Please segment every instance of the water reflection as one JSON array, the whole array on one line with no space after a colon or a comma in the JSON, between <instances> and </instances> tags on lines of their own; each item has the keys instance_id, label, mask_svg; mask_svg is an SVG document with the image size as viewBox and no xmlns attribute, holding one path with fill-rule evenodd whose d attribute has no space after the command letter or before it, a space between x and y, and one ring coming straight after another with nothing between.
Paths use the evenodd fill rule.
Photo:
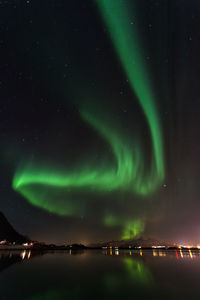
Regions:
<instances>
[{"instance_id":1,"label":"water reflection","mask_svg":"<svg viewBox=\"0 0 200 300\"><path fill-rule=\"evenodd\" d=\"M151 255L155 257L173 257L177 259L177 260L180 258L192 258L190 259L199 258L200 256L200 252L199 250L183 249L185 250L180 249L176 250L159 250L155 249L149 250L141 250L143 249L137 250L131 250L133 251L127 250L121 250L117 249L117 250L110 249L106 250L105 249L101 251L103 255L117 256L121 255L126 256L136 256L134 257L141 256L147 256Z\"/></svg>"},{"instance_id":2,"label":"water reflection","mask_svg":"<svg viewBox=\"0 0 200 300\"><path fill-rule=\"evenodd\" d=\"M20 252L20 256L22 259L22 260L26 259L30 259L31 255L31 251L29 250L30 251L24 250Z\"/></svg>"},{"instance_id":3,"label":"water reflection","mask_svg":"<svg viewBox=\"0 0 200 300\"><path fill-rule=\"evenodd\" d=\"M147 250L128 250L112 249L108 249L89 251L88 250L74 251L53 251L49 252L23 251L0 251L0 271L5 271L0 273L1 291L2 299L31 299L29 300L50 299L115 299L130 298L147 299L172 299L178 296L185 300L189 295L190 290L190 299L199 292L199 285L198 280L200 273L200 252L189 249L185 250L181 249L169 251L159 249ZM21 282L23 282L23 288L21 288Z\"/></svg>"},{"instance_id":4,"label":"water reflection","mask_svg":"<svg viewBox=\"0 0 200 300\"><path fill-rule=\"evenodd\" d=\"M149 270L144 264L143 262L136 260L131 259L133 258L125 258L124 261L127 271L132 281L137 282L137 286L139 284L144 285L148 285L153 284L153 280L152 275Z\"/></svg>"},{"instance_id":5,"label":"water reflection","mask_svg":"<svg viewBox=\"0 0 200 300\"><path fill-rule=\"evenodd\" d=\"M14 264L19 263L20 263L23 261L28 260L34 257L43 255L47 252L41 252L28 250L24 250L20 251L20 250L11 251L1 250L0 253L0 272Z\"/></svg>"},{"instance_id":6,"label":"water reflection","mask_svg":"<svg viewBox=\"0 0 200 300\"><path fill-rule=\"evenodd\" d=\"M0 253L0 272L12 265L16 263L19 263L21 260L20 254L19 253L15 253L7 251L3 251L1 252Z\"/></svg>"}]
</instances>

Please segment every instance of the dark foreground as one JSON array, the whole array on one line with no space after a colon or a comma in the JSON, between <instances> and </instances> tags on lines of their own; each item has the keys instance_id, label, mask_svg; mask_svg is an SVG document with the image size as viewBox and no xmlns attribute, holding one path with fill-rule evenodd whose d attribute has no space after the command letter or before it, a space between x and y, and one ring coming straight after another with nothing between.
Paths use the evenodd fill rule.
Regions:
<instances>
[{"instance_id":1,"label":"dark foreground","mask_svg":"<svg viewBox=\"0 0 200 300\"><path fill-rule=\"evenodd\" d=\"M23 251L0 251L0 299L12 300L23 299L39 300L42 299L48 300L65 299L155 299L191 299L198 298L200 293L200 286L199 282L200 272L200 252L191 250L183 251L149 250L139 251L118 250L114 251L110 250L103 251L99 250L65 251L47 252Z\"/></svg>"}]
</instances>

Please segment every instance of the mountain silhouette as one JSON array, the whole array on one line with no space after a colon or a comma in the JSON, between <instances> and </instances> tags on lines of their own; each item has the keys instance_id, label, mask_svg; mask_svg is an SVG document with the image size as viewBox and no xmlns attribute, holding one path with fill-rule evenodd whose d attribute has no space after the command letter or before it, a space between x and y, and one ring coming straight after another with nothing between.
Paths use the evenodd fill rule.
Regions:
<instances>
[{"instance_id":1,"label":"mountain silhouette","mask_svg":"<svg viewBox=\"0 0 200 300\"><path fill-rule=\"evenodd\" d=\"M16 242L17 244L21 244L25 242L30 241L29 238L22 235L17 232L8 221L2 212L0 212L0 241L6 240L8 242Z\"/></svg>"},{"instance_id":2,"label":"mountain silhouette","mask_svg":"<svg viewBox=\"0 0 200 300\"><path fill-rule=\"evenodd\" d=\"M125 248L129 248L129 246L135 248L133 247L138 247L140 246L150 248L154 245L163 246L163 245L168 246L168 247L173 245L173 243L171 242L163 241L159 240L149 237L142 237L138 238L125 240L115 240L104 242L97 243L93 244L90 244L89 247L96 248L108 246L109 248L109 246Z\"/></svg>"}]
</instances>

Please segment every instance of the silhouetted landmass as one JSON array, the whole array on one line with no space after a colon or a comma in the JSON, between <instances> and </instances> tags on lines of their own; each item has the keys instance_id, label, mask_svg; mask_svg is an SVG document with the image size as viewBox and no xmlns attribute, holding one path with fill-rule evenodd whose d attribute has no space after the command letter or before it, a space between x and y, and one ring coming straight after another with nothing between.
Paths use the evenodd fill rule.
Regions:
<instances>
[{"instance_id":1,"label":"silhouetted landmass","mask_svg":"<svg viewBox=\"0 0 200 300\"><path fill-rule=\"evenodd\" d=\"M41 243L34 243L33 248L32 246L32 250L82 250L87 249L87 247L81 244L64 245L47 244Z\"/></svg>"},{"instance_id":2,"label":"silhouetted landmass","mask_svg":"<svg viewBox=\"0 0 200 300\"><path fill-rule=\"evenodd\" d=\"M103 242L92 244L87 247L85 245L79 244L63 245L47 244L40 242L36 242L31 241L28 237L22 235L17 232L8 221L2 212L0 212L0 241L7 241L6 246L7 245L9 249L13 247L11 244L15 243L17 245L18 243L19 247L16 250L20 247L24 248L26 245L21 245L24 243L29 243L33 245L27 245L27 249L28 248L37 251L41 252L45 251L64 250L69 250L80 251L88 249L98 249L106 247L113 247L121 249L139 248L146 249L152 249L154 245L160 248L163 246L163 249L177 249L177 246L172 243L168 243L159 241L154 239L142 237L137 239L123 240L118 241L114 240L113 241ZM6 249L2 245L2 250ZM192 248L196 249L195 247Z\"/></svg>"},{"instance_id":3,"label":"silhouetted landmass","mask_svg":"<svg viewBox=\"0 0 200 300\"><path fill-rule=\"evenodd\" d=\"M137 239L121 240L115 240L111 241L103 242L92 244L88 247L93 248L97 248L108 247L112 246L113 247L117 247L122 249L135 248L139 247L146 248L152 248L153 245L170 247L170 246L174 245L172 243L168 243L163 241L158 241L158 240L147 237L142 237Z\"/></svg>"},{"instance_id":4,"label":"silhouetted landmass","mask_svg":"<svg viewBox=\"0 0 200 300\"><path fill-rule=\"evenodd\" d=\"M4 213L0 212L0 241L6 240L8 242L14 242L18 244L26 243L26 242L30 241L29 238L22 235L17 232L11 225L3 214Z\"/></svg>"}]
</instances>

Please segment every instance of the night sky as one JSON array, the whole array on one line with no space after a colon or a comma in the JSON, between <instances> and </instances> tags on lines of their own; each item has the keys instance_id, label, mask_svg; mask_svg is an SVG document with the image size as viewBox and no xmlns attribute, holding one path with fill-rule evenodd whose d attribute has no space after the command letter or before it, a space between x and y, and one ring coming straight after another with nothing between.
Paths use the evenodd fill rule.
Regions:
<instances>
[{"instance_id":1,"label":"night sky","mask_svg":"<svg viewBox=\"0 0 200 300\"><path fill-rule=\"evenodd\" d=\"M80 242L85 243L108 240L150 237L181 243L200 243L200 167L199 163L200 139L200 2L196 0L29 0L1 0L0 5L0 134L1 138L0 195L0 209L18 231L40 241L60 243Z\"/></svg>"}]
</instances>

